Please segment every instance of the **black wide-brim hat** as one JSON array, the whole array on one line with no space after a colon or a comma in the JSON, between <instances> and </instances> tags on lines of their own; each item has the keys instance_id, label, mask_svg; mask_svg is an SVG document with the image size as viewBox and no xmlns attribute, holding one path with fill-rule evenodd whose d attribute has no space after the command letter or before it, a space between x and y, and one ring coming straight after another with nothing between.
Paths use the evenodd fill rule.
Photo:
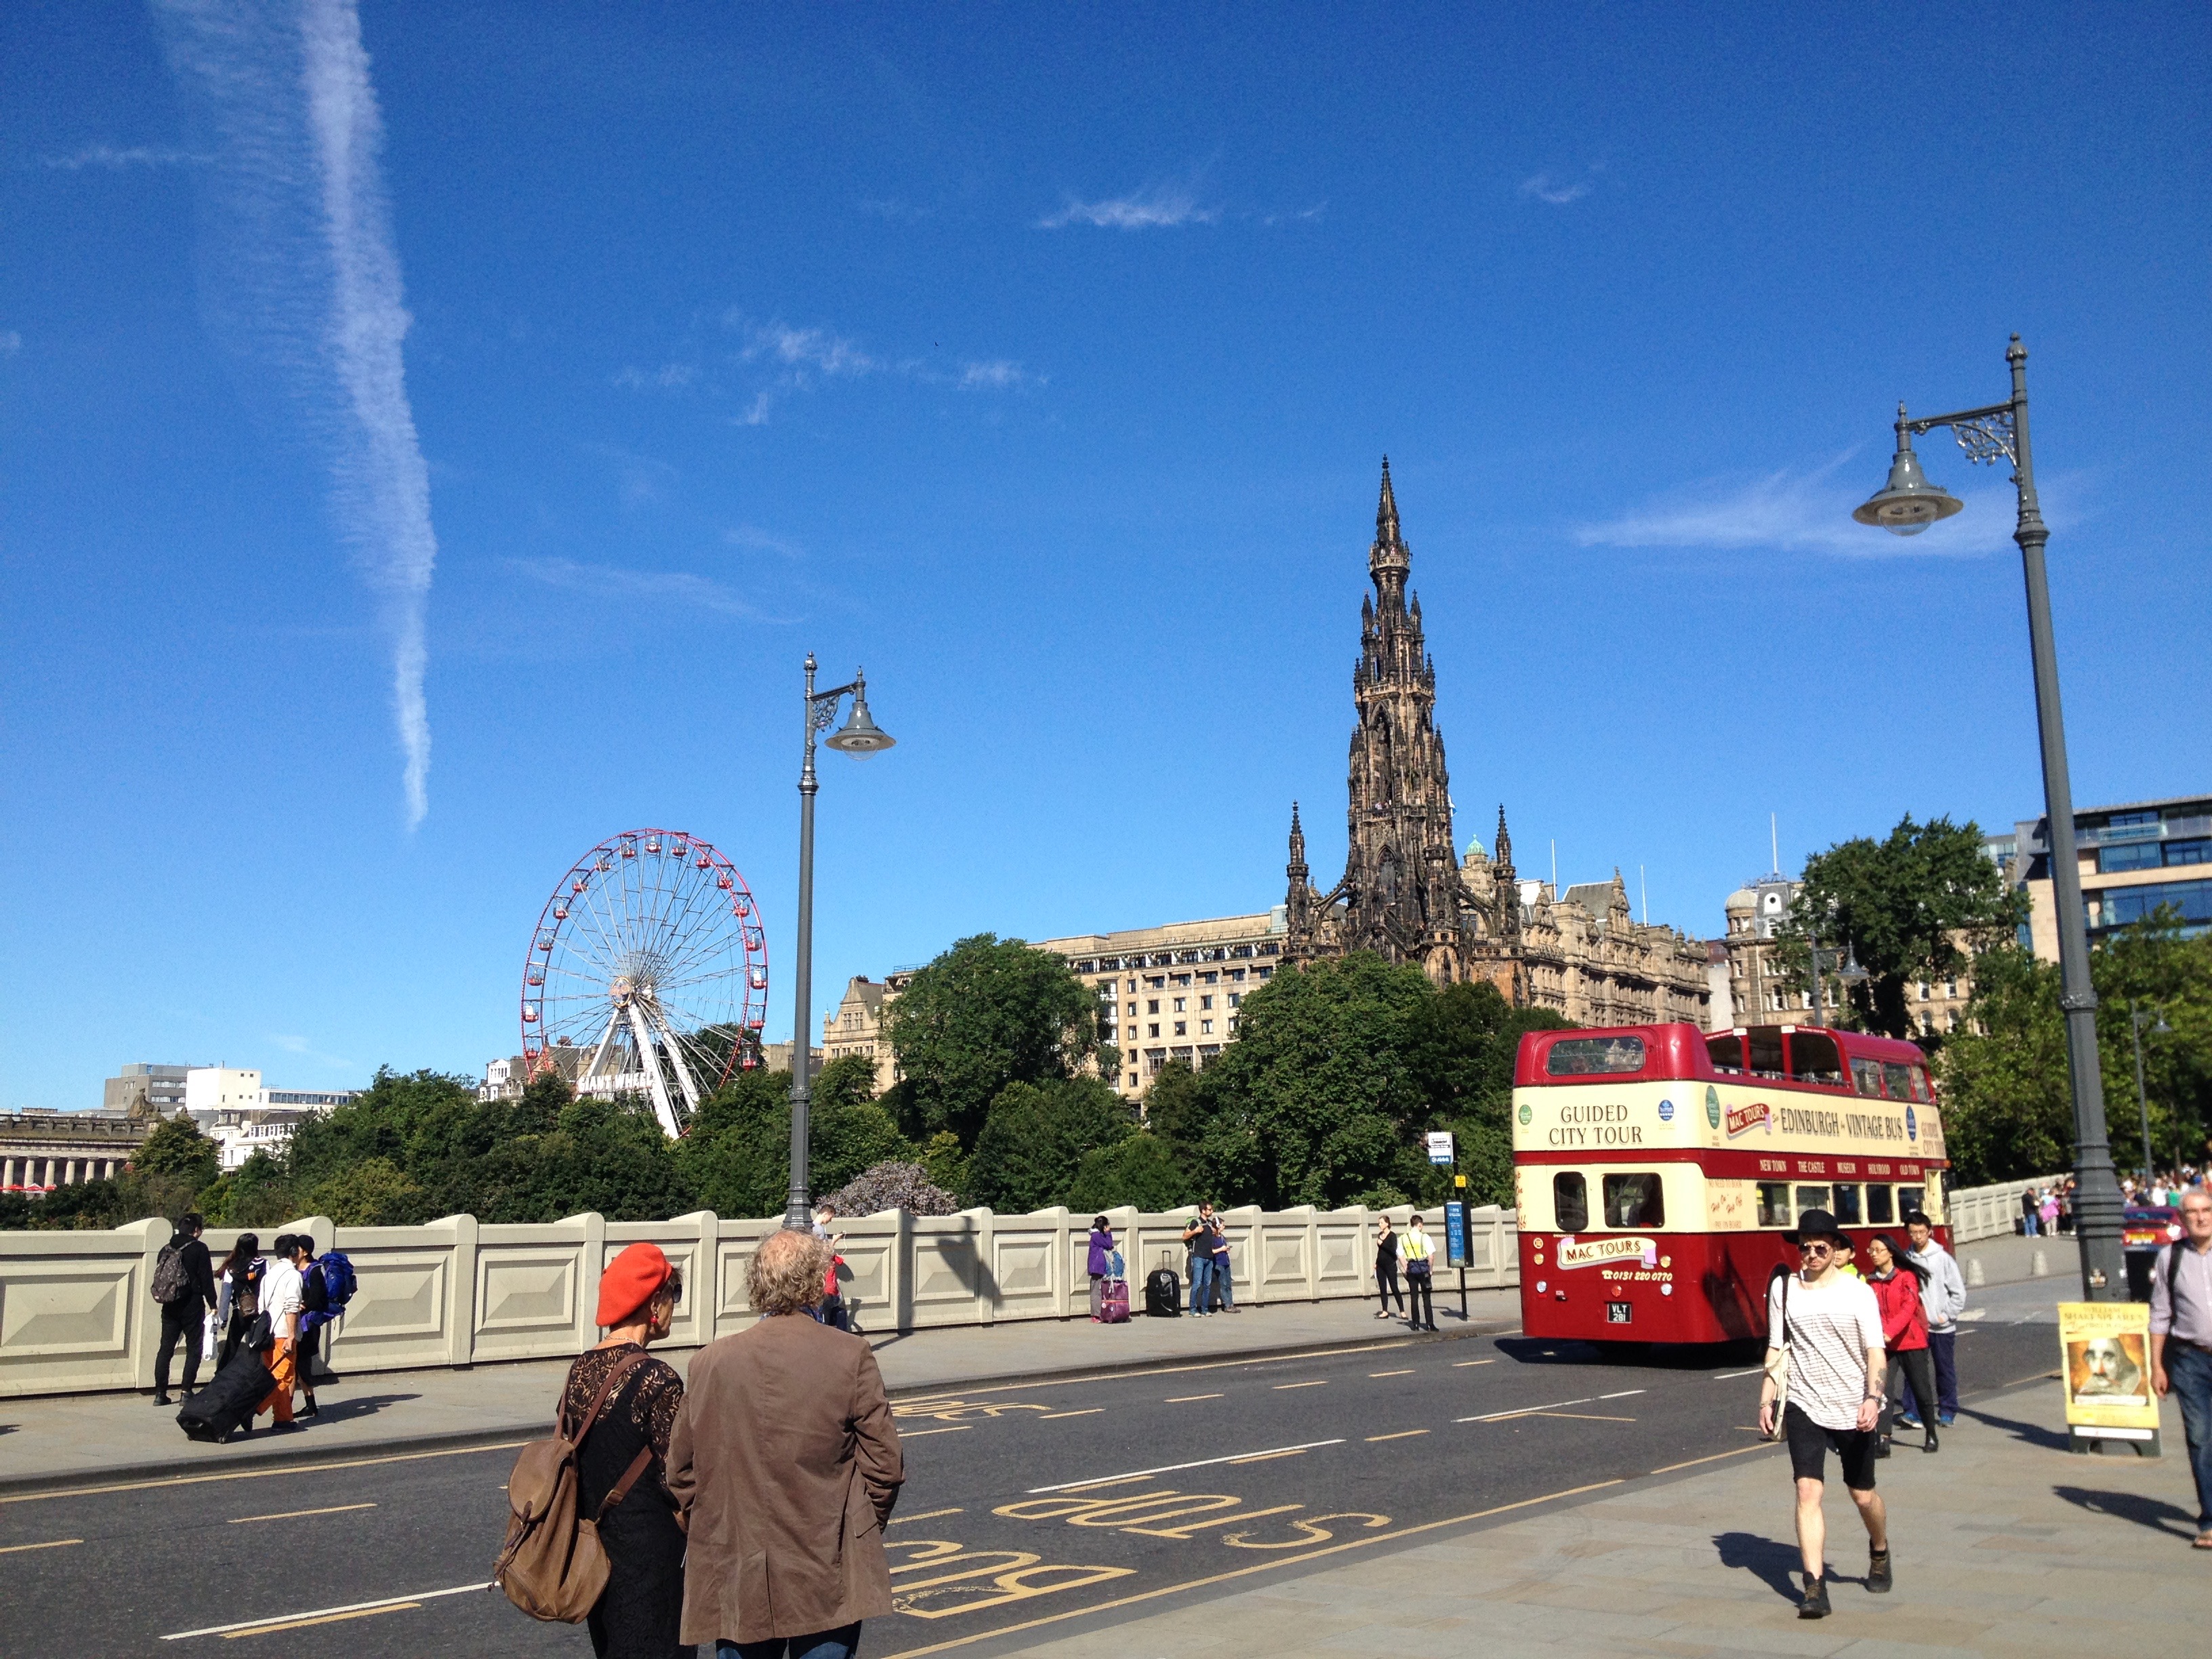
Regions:
<instances>
[{"instance_id":1,"label":"black wide-brim hat","mask_svg":"<svg viewBox=\"0 0 2212 1659\"><path fill-rule=\"evenodd\" d=\"M1848 1243L1847 1237L1833 1215L1826 1210L1814 1209L1802 1212L1795 1229L1785 1231L1783 1236L1785 1242L1793 1245L1801 1244L1806 1237L1829 1238L1840 1243Z\"/></svg>"}]
</instances>

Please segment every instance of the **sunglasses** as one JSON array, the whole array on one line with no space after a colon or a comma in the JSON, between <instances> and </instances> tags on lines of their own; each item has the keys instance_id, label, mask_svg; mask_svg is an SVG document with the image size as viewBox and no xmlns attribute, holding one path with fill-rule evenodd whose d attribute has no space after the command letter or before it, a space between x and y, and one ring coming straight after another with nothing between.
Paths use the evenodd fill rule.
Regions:
<instances>
[{"instance_id":1,"label":"sunglasses","mask_svg":"<svg viewBox=\"0 0 2212 1659\"><path fill-rule=\"evenodd\" d=\"M1800 1247L1802 1254L1808 1255L1832 1255L1836 1248L1830 1243L1815 1241L1802 1243Z\"/></svg>"}]
</instances>

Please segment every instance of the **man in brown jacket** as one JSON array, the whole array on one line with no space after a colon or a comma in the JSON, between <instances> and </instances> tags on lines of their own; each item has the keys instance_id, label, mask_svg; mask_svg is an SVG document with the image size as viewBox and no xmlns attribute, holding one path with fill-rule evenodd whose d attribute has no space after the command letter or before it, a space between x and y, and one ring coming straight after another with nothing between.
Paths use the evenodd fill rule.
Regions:
<instances>
[{"instance_id":1,"label":"man in brown jacket","mask_svg":"<svg viewBox=\"0 0 2212 1659\"><path fill-rule=\"evenodd\" d=\"M857 1647L860 1620L894 1610L883 1532L903 1479L902 1454L878 1368L867 1343L808 1316L823 1294L827 1247L804 1233L782 1230L763 1240L747 1269L748 1293L759 1321L750 1329L711 1343L693 1360L667 1462L668 1486L689 1518L682 1640L717 1644L719 1654L748 1659L848 1659Z\"/></svg>"}]
</instances>

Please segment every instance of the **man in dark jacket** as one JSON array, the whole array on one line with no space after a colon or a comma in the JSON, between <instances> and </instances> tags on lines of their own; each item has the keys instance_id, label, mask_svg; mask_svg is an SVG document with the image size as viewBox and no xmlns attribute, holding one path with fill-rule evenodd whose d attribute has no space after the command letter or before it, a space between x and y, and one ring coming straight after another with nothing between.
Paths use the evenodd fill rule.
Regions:
<instances>
[{"instance_id":1,"label":"man in dark jacket","mask_svg":"<svg viewBox=\"0 0 2212 1659\"><path fill-rule=\"evenodd\" d=\"M167 1408L174 1403L168 1394L172 1356L180 1338L185 1343L185 1357L182 1389L186 1398L195 1393L202 1357L203 1327L206 1314L216 1309L217 1296L210 1251L201 1239L203 1217L189 1212L179 1220L167 1250L178 1252L185 1286L181 1296L161 1304L161 1334L156 1358L155 1406Z\"/></svg>"}]
</instances>

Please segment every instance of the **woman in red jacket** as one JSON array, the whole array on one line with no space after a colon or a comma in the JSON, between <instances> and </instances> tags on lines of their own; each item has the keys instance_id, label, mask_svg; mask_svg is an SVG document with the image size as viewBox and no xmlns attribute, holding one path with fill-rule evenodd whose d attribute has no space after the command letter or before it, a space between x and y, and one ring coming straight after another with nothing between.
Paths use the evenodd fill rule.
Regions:
<instances>
[{"instance_id":1,"label":"woman in red jacket","mask_svg":"<svg viewBox=\"0 0 2212 1659\"><path fill-rule=\"evenodd\" d=\"M1881 1313L1887 1361L1887 1400L1881 1419L1876 1456L1889 1455L1892 1422L1899 1407L1903 1386L1909 1376L1918 1399L1928 1397L1924 1390L1934 1387L1934 1374L1921 1292L1928 1274L1886 1235L1877 1235L1868 1243L1866 1280L1874 1291ZM1939 1449L1936 1425L1931 1415L1927 1420L1923 1451L1934 1454Z\"/></svg>"}]
</instances>

